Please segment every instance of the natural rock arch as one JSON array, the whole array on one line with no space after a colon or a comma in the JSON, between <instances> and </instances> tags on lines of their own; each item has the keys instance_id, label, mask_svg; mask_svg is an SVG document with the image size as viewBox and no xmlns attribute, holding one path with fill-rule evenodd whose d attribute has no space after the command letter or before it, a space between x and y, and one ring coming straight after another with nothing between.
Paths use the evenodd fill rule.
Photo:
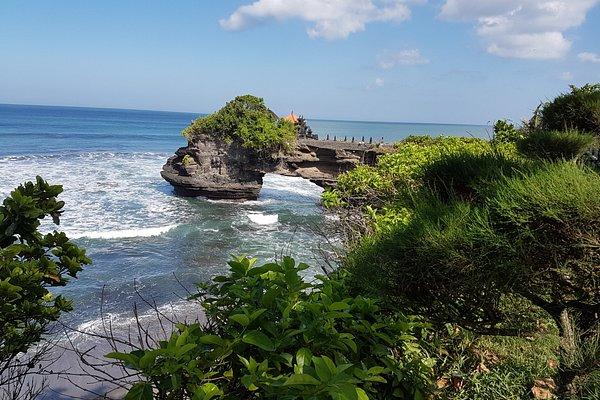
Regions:
<instances>
[{"instance_id":1,"label":"natural rock arch","mask_svg":"<svg viewBox=\"0 0 600 400\"><path fill-rule=\"evenodd\" d=\"M339 174L350 170L362 163L370 165L374 164L379 154L385 153L389 147L360 143L306 139L298 140L293 151L277 159L266 161L257 156L255 152L242 147L240 143L223 141L207 135L200 135L185 147L178 149L175 155L166 162L161 173L162 177L170 183L178 195L190 197L202 196L213 199L227 199L254 200L259 196L265 173L274 173L289 176L300 176L322 187L330 187L335 186Z\"/></svg>"}]
</instances>

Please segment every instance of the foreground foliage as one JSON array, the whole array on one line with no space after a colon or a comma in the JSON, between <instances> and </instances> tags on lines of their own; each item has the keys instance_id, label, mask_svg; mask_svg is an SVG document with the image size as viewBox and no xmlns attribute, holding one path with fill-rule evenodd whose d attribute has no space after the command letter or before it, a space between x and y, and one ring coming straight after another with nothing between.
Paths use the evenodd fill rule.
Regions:
<instances>
[{"instance_id":1,"label":"foreground foliage","mask_svg":"<svg viewBox=\"0 0 600 400\"><path fill-rule=\"evenodd\" d=\"M28 182L15 189L0 207L0 384L8 384L3 379L16 378L8 369L29 367L18 362L19 354L26 351L33 345L39 342L46 331L49 323L57 320L61 313L72 310L72 303L61 296L54 297L49 289L53 287L66 285L71 277L76 277L84 265L91 262L83 250L71 242L64 233L55 231L47 234L39 233L40 221L50 216L57 225L65 202L55 199L62 191L62 186L50 185L38 176L36 182Z\"/></svg>"},{"instance_id":2,"label":"foreground foliage","mask_svg":"<svg viewBox=\"0 0 600 400\"><path fill-rule=\"evenodd\" d=\"M268 155L289 149L296 139L295 127L293 123L279 118L265 106L263 99L248 95L237 97L228 103L220 110L210 115L199 118L183 130L182 134L191 142L199 135L215 136L228 141L239 141L243 147L254 150L261 155Z\"/></svg>"},{"instance_id":3,"label":"foreground foliage","mask_svg":"<svg viewBox=\"0 0 600 400\"><path fill-rule=\"evenodd\" d=\"M203 324L184 325L157 349L127 353L113 353L108 356L124 361L126 366L141 373L146 379L134 385L125 399L192 399L202 400L214 398L237 399L263 398L268 399L422 399L429 388L433 363L420 344L427 328L419 320L401 315L384 315L375 300L362 297L350 297L338 280L320 276L315 283L305 283L300 274L309 267L285 257L282 262L255 266L255 260L238 258L230 261L230 275L215 277L212 284L203 285L198 296L205 310L207 322Z\"/></svg>"}]
</instances>

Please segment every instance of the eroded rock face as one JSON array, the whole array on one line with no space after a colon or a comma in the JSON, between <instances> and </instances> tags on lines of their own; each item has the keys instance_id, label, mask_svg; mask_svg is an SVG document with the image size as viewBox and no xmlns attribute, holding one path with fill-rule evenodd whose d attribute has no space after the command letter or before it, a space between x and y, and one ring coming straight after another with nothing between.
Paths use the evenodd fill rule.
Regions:
<instances>
[{"instance_id":1,"label":"eroded rock face","mask_svg":"<svg viewBox=\"0 0 600 400\"><path fill-rule=\"evenodd\" d=\"M268 161L261 159L252 151L244 148L237 142L227 143L202 134L186 147L180 148L166 163L161 174L165 180L172 184L177 194L190 197L202 196L213 199L228 199L251 200L257 198L263 183L263 176L267 173L275 173L283 175L303 177L323 187L335 186L339 174L352 169L360 163L373 164L378 155L389 150L386 146L378 147L363 144L305 139L299 140L294 150L287 155Z\"/></svg>"}]
</instances>

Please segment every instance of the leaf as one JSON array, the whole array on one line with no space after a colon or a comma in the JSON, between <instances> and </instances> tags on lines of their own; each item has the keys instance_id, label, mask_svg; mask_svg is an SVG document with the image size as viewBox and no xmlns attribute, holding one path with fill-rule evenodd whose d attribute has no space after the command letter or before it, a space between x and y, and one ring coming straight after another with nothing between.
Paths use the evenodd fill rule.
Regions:
<instances>
[{"instance_id":1,"label":"leaf","mask_svg":"<svg viewBox=\"0 0 600 400\"><path fill-rule=\"evenodd\" d=\"M289 377L283 384L283 386L302 385L319 385L322 383L321 382L310 375L306 374L294 374Z\"/></svg>"},{"instance_id":2,"label":"leaf","mask_svg":"<svg viewBox=\"0 0 600 400\"><path fill-rule=\"evenodd\" d=\"M296 356L296 362L299 366L303 367L305 365L310 365L312 357L312 354L310 350L306 348L302 348L297 351Z\"/></svg>"},{"instance_id":3,"label":"leaf","mask_svg":"<svg viewBox=\"0 0 600 400\"><path fill-rule=\"evenodd\" d=\"M263 295L262 300L262 304L266 306L271 306L274 302L276 298L280 293L280 289L278 288L271 288Z\"/></svg>"},{"instance_id":4,"label":"leaf","mask_svg":"<svg viewBox=\"0 0 600 400\"><path fill-rule=\"evenodd\" d=\"M356 388L356 391L358 395L358 399L361 400L369 400L369 398L365 391L364 390L360 388Z\"/></svg>"},{"instance_id":5,"label":"leaf","mask_svg":"<svg viewBox=\"0 0 600 400\"><path fill-rule=\"evenodd\" d=\"M557 389L553 379L549 378L543 379L538 379L534 381L534 385L531 390L533 395L535 399L544 400L549 399L553 399L554 397L553 391Z\"/></svg>"},{"instance_id":6,"label":"leaf","mask_svg":"<svg viewBox=\"0 0 600 400\"><path fill-rule=\"evenodd\" d=\"M324 382L328 382L331 378L332 374L328 366L325 362L321 357L313 357L312 361L315 367L315 370L319 379Z\"/></svg>"},{"instance_id":7,"label":"leaf","mask_svg":"<svg viewBox=\"0 0 600 400\"><path fill-rule=\"evenodd\" d=\"M321 357L328 368L332 374L335 374L337 371L337 369L334 362L328 357L327 356L323 356Z\"/></svg>"},{"instance_id":8,"label":"leaf","mask_svg":"<svg viewBox=\"0 0 600 400\"><path fill-rule=\"evenodd\" d=\"M207 344L222 345L223 341L219 336L213 335L205 335L199 338L200 343L205 344Z\"/></svg>"},{"instance_id":9,"label":"leaf","mask_svg":"<svg viewBox=\"0 0 600 400\"><path fill-rule=\"evenodd\" d=\"M350 306L345 302L333 302L328 308L333 311L337 311L344 310L348 309Z\"/></svg>"},{"instance_id":10,"label":"leaf","mask_svg":"<svg viewBox=\"0 0 600 400\"><path fill-rule=\"evenodd\" d=\"M179 347L183 346L185 344L190 333L189 329L187 329L177 338L176 342L176 346Z\"/></svg>"},{"instance_id":11,"label":"leaf","mask_svg":"<svg viewBox=\"0 0 600 400\"><path fill-rule=\"evenodd\" d=\"M251 313L250 318L251 321L253 321L260 316L265 312L268 310L264 308L261 309L259 309Z\"/></svg>"},{"instance_id":12,"label":"leaf","mask_svg":"<svg viewBox=\"0 0 600 400\"><path fill-rule=\"evenodd\" d=\"M201 386L201 390L205 393L204 394L203 400L209 400L213 398L222 394L222 392L215 384L211 383L206 383Z\"/></svg>"},{"instance_id":13,"label":"leaf","mask_svg":"<svg viewBox=\"0 0 600 400\"><path fill-rule=\"evenodd\" d=\"M274 351L275 349L273 342L263 333L254 329L253 331L250 331L243 335L242 340L244 342L258 347L264 350L269 351Z\"/></svg>"},{"instance_id":14,"label":"leaf","mask_svg":"<svg viewBox=\"0 0 600 400\"><path fill-rule=\"evenodd\" d=\"M152 387L149 383L145 382L139 382L134 384L127 394L124 398L124 400L153 400L153 392Z\"/></svg>"},{"instance_id":15,"label":"leaf","mask_svg":"<svg viewBox=\"0 0 600 400\"><path fill-rule=\"evenodd\" d=\"M340 384L339 387L340 393L344 399L349 400L358 400L359 398L358 392L357 390L358 388L352 384Z\"/></svg>"},{"instance_id":16,"label":"leaf","mask_svg":"<svg viewBox=\"0 0 600 400\"><path fill-rule=\"evenodd\" d=\"M141 369L146 369L153 365L158 354L157 352L151 351L153 352L148 352L143 356L140 358L139 365Z\"/></svg>"},{"instance_id":17,"label":"leaf","mask_svg":"<svg viewBox=\"0 0 600 400\"><path fill-rule=\"evenodd\" d=\"M242 314L237 314L229 316L229 319L236 322L242 326L245 327L249 325L250 321L248 317L246 315Z\"/></svg>"},{"instance_id":18,"label":"leaf","mask_svg":"<svg viewBox=\"0 0 600 400\"><path fill-rule=\"evenodd\" d=\"M446 378L439 378L435 383L436 388L439 389L443 389L447 388L450 384L448 379Z\"/></svg>"},{"instance_id":19,"label":"leaf","mask_svg":"<svg viewBox=\"0 0 600 400\"><path fill-rule=\"evenodd\" d=\"M378 375L382 373L385 369L385 367L381 366L373 366L375 367L371 367L367 372L372 375Z\"/></svg>"}]
</instances>

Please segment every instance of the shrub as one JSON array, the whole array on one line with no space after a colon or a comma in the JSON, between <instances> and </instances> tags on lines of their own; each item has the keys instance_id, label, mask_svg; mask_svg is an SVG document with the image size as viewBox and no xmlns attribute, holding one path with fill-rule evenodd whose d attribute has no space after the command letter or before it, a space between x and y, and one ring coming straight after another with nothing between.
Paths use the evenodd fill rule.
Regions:
<instances>
[{"instance_id":1,"label":"shrub","mask_svg":"<svg viewBox=\"0 0 600 400\"><path fill-rule=\"evenodd\" d=\"M524 137L524 133L522 129L517 129L514 125L506 120L498 120L494 125L494 134L493 141L497 143L515 143Z\"/></svg>"},{"instance_id":2,"label":"shrub","mask_svg":"<svg viewBox=\"0 0 600 400\"><path fill-rule=\"evenodd\" d=\"M207 320L206 324L181 325L168 341L161 342L160 348L129 353L111 353L109 357L123 360L128 367L141 373L147 380L136 383L126 399L151 399L153 390L160 399L208 399L212 398L239 399L261 398L270 399L423 399L423 393L428 390L432 363L420 345L424 327L418 320L400 315L383 315L375 300L362 297L350 297L339 280L320 276L317 283L306 283L299 274L309 267L286 257L281 263L272 263L257 267L249 258L237 258L230 262L230 275L213 278L213 283L201 286L201 297Z\"/></svg>"},{"instance_id":3,"label":"shrub","mask_svg":"<svg viewBox=\"0 0 600 400\"><path fill-rule=\"evenodd\" d=\"M195 162L192 156L191 156L187 154L185 155L184 155L181 162L183 166L189 166L195 164Z\"/></svg>"},{"instance_id":4,"label":"shrub","mask_svg":"<svg viewBox=\"0 0 600 400\"><path fill-rule=\"evenodd\" d=\"M345 199L352 204L357 202L379 207L395 199L405 191L419 187L421 183L420 179L425 168L434 162L454 152L463 152L482 153L491 150L491 145L482 139L451 137L412 136L394 145L396 150L392 153L380 156L375 167L360 166L353 170L339 176L336 191L341 199Z\"/></svg>"},{"instance_id":5,"label":"shrub","mask_svg":"<svg viewBox=\"0 0 600 400\"><path fill-rule=\"evenodd\" d=\"M322 194L322 205L326 208L335 208L340 207L345 204L341 199L339 192L334 189L329 188L324 190Z\"/></svg>"},{"instance_id":6,"label":"shrub","mask_svg":"<svg viewBox=\"0 0 600 400\"><path fill-rule=\"evenodd\" d=\"M553 100L544 104L540 111L540 123L543 130L559 130L573 129L596 135L600 135L600 84L589 84L579 88L571 85L571 93L562 94Z\"/></svg>"},{"instance_id":7,"label":"shrub","mask_svg":"<svg viewBox=\"0 0 600 400\"><path fill-rule=\"evenodd\" d=\"M468 223L479 218L477 211L469 203L456 201L445 203L430 195L423 194L415 198L411 208L412 214L408 224L399 224L382 234L364 237L362 241L350 251L344 263L350 274L348 280L349 284L359 292L378 293L388 299L388 305L401 304L416 312L426 315L434 322L458 322L471 327L474 321L487 328L497 321L495 305L499 302L500 294L493 284L490 288L485 281L478 282L476 261L470 258L478 254L473 242L480 233Z\"/></svg>"},{"instance_id":8,"label":"shrub","mask_svg":"<svg viewBox=\"0 0 600 400\"><path fill-rule=\"evenodd\" d=\"M504 178L492 184L482 194L484 201L480 206L461 201L442 202L430 194L416 198L412 217L407 225L401 225L386 234L367 238L350 253L346 263L351 273L350 281L355 288L367 288L387 295L394 300L410 306L412 310L442 322L454 321L481 331L493 329L503 318L499 305L503 295L512 294L524 297L548 313L560 325L563 312L573 309L580 314L580 321L587 330L593 323L600 306L600 254L597 249L600 232L600 197L596 194L600 183L600 175L571 163L546 164L527 173Z\"/></svg>"},{"instance_id":9,"label":"shrub","mask_svg":"<svg viewBox=\"0 0 600 400\"><path fill-rule=\"evenodd\" d=\"M444 157L425 168L423 174L423 181L426 187L433 191L438 196L444 200L448 200L455 196L465 200L475 200L478 196L478 190L503 176L513 175L526 167L525 161L513 157L509 157L499 152L489 152L477 154L467 152L458 152Z\"/></svg>"},{"instance_id":10,"label":"shrub","mask_svg":"<svg viewBox=\"0 0 600 400\"><path fill-rule=\"evenodd\" d=\"M38 231L42 218L51 217L57 225L65 202L55 199L62 191L62 186L50 185L38 176L35 183L28 182L16 188L0 207L0 372L4 373L7 369L12 368L18 354L26 351L33 345L40 341L50 323L57 320L62 312L71 311L72 303L62 296L53 296L48 288L67 285L69 276L74 277L82 270L82 266L91 262L84 251L70 241L64 233L55 231L47 234L43 234ZM0 376L0 385L11 383L4 379L20 379L19 374L9 374Z\"/></svg>"},{"instance_id":11,"label":"shrub","mask_svg":"<svg viewBox=\"0 0 600 400\"><path fill-rule=\"evenodd\" d=\"M265 106L263 99L248 95L237 97L215 113L195 120L192 124L183 130L182 135L192 142L197 135L206 135L229 141L239 141L244 148L248 148L265 155L289 149L293 144L296 138L295 128L293 123L279 118Z\"/></svg>"},{"instance_id":12,"label":"shrub","mask_svg":"<svg viewBox=\"0 0 600 400\"><path fill-rule=\"evenodd\" d=\"M595 141L594 137L588 134L582 134L576 130L556 131L543 131L540 130L532 132L517 142L518 150L523 154L529 157L536 158L541 158L549 160L559 160L563 159L570 160L577 158L590 148Z\"/></svg>"}]
</instances>

